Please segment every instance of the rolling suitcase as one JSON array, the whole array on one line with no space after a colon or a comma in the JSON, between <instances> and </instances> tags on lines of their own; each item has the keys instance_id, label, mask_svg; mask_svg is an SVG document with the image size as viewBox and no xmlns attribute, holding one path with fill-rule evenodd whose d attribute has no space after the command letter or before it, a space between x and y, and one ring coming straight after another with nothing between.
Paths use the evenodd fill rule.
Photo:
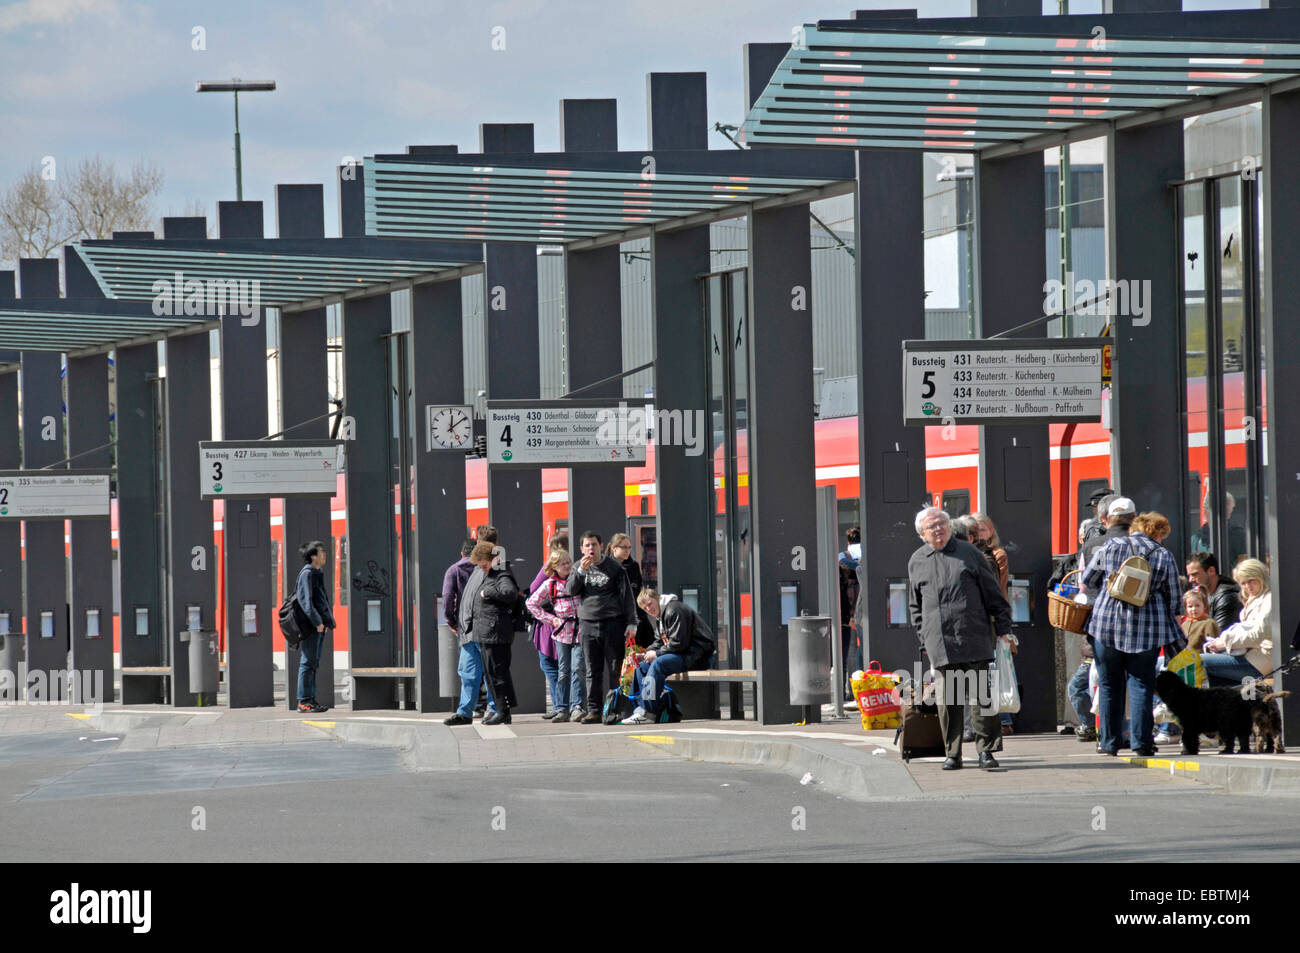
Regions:
<instances>
[{"instance_id":1,"label":"rolling suitcase","mask_svg":"<svg viewBox=\"0 0 1300 953\"><path fill-rule=\"evenodd\" d=\"M901 720L895 736L895 743L899 748L901 758L905 763L914 757L942 757L947 754L938 716L938 710L931 694L928 697L924 689L918 693L913 685L902 693L901 710Z\"/></svg>"}]
</instances>

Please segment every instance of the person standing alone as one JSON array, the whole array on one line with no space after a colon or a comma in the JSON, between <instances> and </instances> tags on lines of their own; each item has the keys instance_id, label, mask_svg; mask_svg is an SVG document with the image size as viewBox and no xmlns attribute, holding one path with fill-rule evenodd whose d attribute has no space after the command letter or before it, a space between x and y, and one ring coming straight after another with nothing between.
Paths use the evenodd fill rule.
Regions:
<instances>
[{"instance_id":1,"label":"person standing alone","mask_svg":"<svg viewBox=\"0 0 1300 953\"><path fill-rule=\"evenodd\" d=\"M334 629L336 625L332 612L332 601L325 579L323 569L327 561L327 549L322 541L312 541L299 548L305 563L298 576L296 584L296 598L298 606L308 625L302 627L303 636L299 646L300 658L297 687L298 711L302 713L320 713L329 710L316 701L316 680L326 629Z\"/></svg>"}]
</instances>

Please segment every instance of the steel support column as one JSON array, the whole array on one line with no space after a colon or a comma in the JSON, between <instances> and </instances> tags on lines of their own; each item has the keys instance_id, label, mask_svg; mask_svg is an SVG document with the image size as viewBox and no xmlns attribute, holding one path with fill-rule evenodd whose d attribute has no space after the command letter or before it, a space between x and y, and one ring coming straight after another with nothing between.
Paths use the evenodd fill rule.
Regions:
<instances>
[{"instance_id":1,"label":"steel support column","mask_svg":"<svg viewBox=\"0 0 1300 953\"><path fill-rule=\"evenodd\" d=\"M62 521L26 521L24 564L28 689L41 691L46 701L67 699L67 683L61 673L67 669L69 644L65 542ZM23 468L36 470L64 459L64 420L60 354L54 352L23 352L21 385ZM21 298L59 298L59 262L55 259L21 259L18 265Z\"/></svg>"},{"instance_id":2,"label":"steel support column","mask_svg":"<svg viewBox=\"0 0 1300 953\"><path fill-rule=\"evenodd\" d=\"M282 429L295 428L285 436L291 439L329 439L332 420L320 419L329 412L328 353L326 308L300 312L280 314L279 360L279 389ZM337 551L332 534L331 501L322 499L287 499L283 501L282 595L273 602L277 605L295 584L303 563L298 549L302 544L317 540L325 543L330 557L324 570L328 584L339 574ZM277 233L280 238L324 238L324 210L323 185L298 185L278 185L276 191ZM323 706L334 707L334 667L335 633L327 631L316 675L316 700ZM285 671L288 708L297 709L297 678L301 653L285 646ZM345 621L342 607L335 606L336 621ZM283 639L277 633L277 645Z\"/></svg>"},{"instance_id":3,"label":"steel support column","mask_svg":"<svg viewBox=\"0 0 1300 953\"><path fill-rule=\"evenodd\" d=\"M1108 277L1128 284L1130 308L1140 299L1145 312L1112 316L1113 349L1111 407L1111 485L1134 500L1139 512L1155 509L1167 517L1172 529L1166 544L1181 564L1187 553L1189 528L1185 524L1183 454L1185 426L1152 426L1152 408L1164 408L1170 414L1183 406L1182 370L1184 357L1179 330L1179 263L1175 258L1179 242L1176 194L1168 184L1183 177L1183 124L1175 122L1116 131L1107 137L1106 206Z\"/></svg>"},{"instance_id":4,"label":"steel support column","mask_svg":"<svg viewBox=\"0 0 1300 953\"><path fill-rule=\"evenodd\" d=\"M166 346L165 421L165 480L164 513L167 535L167 626L172 674L172 704L177 707L215 704L215 695L199 696L189 691L189 643L179 638L189 625L190 607L197 607L201 631L215 631L216 559L213 531L213 503L199 499L200 484L198 442L211 438L210 346L208 334L193 334L169 339Z\"/></svg>"},{"instance_id":5,"label":"steel support column","mask_svg":"<svg viewBox=\"0 0 1300 953\"><path fill-rule=\"evenodd\" d=\"M996 524L1012 578L1028 580L1032 621L1014 627L1021 641L1016 664L1023 704L1015 722L1019 731L1044 732L1056 729L1055 643L1047 615L1046 588L1052 571L1050 449L1047 423L1016 426L981 427L979 484L980 506ZM1046 215L1042 156L1033 153L1006 159L976 160L975 205L979 337L987 337L1022 324L1042 313L1045 271L1034 266L1043 259L1043 224ZM1046 328L1042 325L1020 336L1043 338Z\"/></svg>"},{"instance_id":6,"label":"steel support column","mask_svg":"<svg viewBox=\"0 0 1300 953\"><path fill-rule=\"evenodd\" d=\"M350 300L343 303L344 420L340 431L346 442L347 560L349 592L349 669L395 667L398 658L400 634L396 609L397 585L394 509L394 473L390 458L392 448L391 391L388 364L392 320L390 295L386 294ZM353 676L353 709L396 708L396 692L393 678Z\"/></svg>"},{"instance_id":7,"label":"steel support column","mask_svg":"<svg viewBox=\"0 0 1300 953\"><path fill-rule=\"evenodd\" d=\"M710 339L699 278L711 270L709 226L705 225L651 235L651 286L654 327L654 403L657 410L679 410L683 415L703 410L708 420L710 359ZM717 631L717 601L714 478L712 452L688 455L689 446L656 446L656 524L660 591L680 594L684 588L698 588L700 613ZM648 130L651 149L708 149L706 73L648 73ZM729 663L739 667L739 658Z\"/></svg>"},{"instance_id":8,"label":"steel support column","mask_svg":"<svg viewBox=\"0 0 1300 953\"><path fill-rule=\"evenodd\" d=\"M430 405L462 404L464 400L463 338L461 281L457 279L418 286L413 290L409 365L412 371L414 489L416 581L418 698L416 704L421 713L454 709L455 700L439 696L439 604L445 570L459 559L466 526L466 493L465 458L462 452L433 449L429 447L425 409ZM525 587L529 580L517 575L517 581Z\"/></svg>"},{"instance_id":9,"label":"steel support column","mask_svg":"<svg viewBox=\"0 0 1300 953\"><path fill-rule=\"evenodd\" d=\"M879 661L886 671L904 669L911 672L920 655L917 634L909 624L890 625L890 584L906 584L908 559L921 544L913 525L916 512L927 502L924 430L904 426L900 340L925 338L922 155L915 153L866 150L857 152L855 231L858 312L857 323L860 492L860 517L863 536L859 617L865 659Z\"/></svg>"},{"instance_id":10,"label":"steel support column","mask_svg":"<svg viewBox=\"0 0 1300 953\"><path fill-rule=\"evenodd\" d=\"M226 680L230 708L272 706L274 702L272 639L278 605L274 605L274 556L270 536L269 500L225 501L223 518L224 608L227 659ZM268 436L267 359L265 310L255 306L250 314L227 314L221 317L220 358L223 440L255 440ZM263 238L263 207L260 201L218 202L219 232L222 239ZM251 627L245 616L252 611Z\"/></svg>"},{"instance_id":11,"label":"steel support column","mask_svg":"<svg viewBox=\"0 0 1300 953\"><path fill-rule=\"evenodd\" d=\"M1263 102L1263 188L1264 310L1261 321L1267 419L1264 478L1265 528L1271 573L1274 661L1283 661L1293 654L1300 631L1300 595L1294 586L1300 569L1300 419L1294 400L1294 386L1287 381L1289 355L1300 353L1300 326L1296 302L1300 300L1300 236L1293 225L1300 216L1300 184L1291 173L1300 143L1300 92L1294 91L1282 94L1266 93ZM1284 733L1300 737L1300 703L1283 703ZM1287 684L1277 688L1293 687L1294 676L1286 676Z\"/></svg>"},{"instance_id":12,"label":"steel support column","mask_svg":"<svg viewBox=\"0 0 1300 953\"><path fill-rule=\"evenodd\" d=\"M484 287L487 328L488 393L489 399L537 399L540 395L538 280L536 248L532 245L489 243L484 245ZM498 531L500 545L506 549L517 582L526 588L544 557L541 468L489 469L489 518ZM530 643L518 639L512 671L520 712L543 711L545 704L545 685ZM482 152L534 152L532 124L481 124L480 145Z\"/></svg>"},{"instance_id":13,"label":"steel support column","mask_svg":"<svg viewBox=\"0 0 1300 953\"><path fill-rule=\"evenodd\" d=\"M9 635L0 635L0 699L16 701L23 696L19 681L20 662L23 656L23 629L21 523L15 520L0 521L0 615L7 619ZM18 391L19 373L15 368L0 374L0 469L18 469L21 464ZM15 272L0 270L0 303L8 303L15 298Z\"/></svg>"},{"instance_id":14,"label":"steel support column","mask_svg":"<svg viewBox=\"0 0 1300 953\"><path fill-rule=\"evenodd\" d=\"M110 517L70 520L70 584L73 702L84 704L114 701L114 580ZM111 466L108 373L106 354L69 359L66 369L69 469L103 469Z\"/></svg>"},{"instance_id":15,"label":"steel support column","mask_svg":"<svg viewBox=\"0 0 1300 953\"><path fill-rule=\"evenodd\" d=\"M752 575L754 649L758 675L756 717L762 724L790 724L803 720L803 708L790 703L788 633L782 591L795 586L798 612L816 615L819 559L816 532L815 467L813 389L812 278L809 207L805 204L751 213L748 218L749 396L749 501L753 534ZM810 708L808 721L820 721L820 707Z\"/></svg>"},{"instance_id":16,"label":"steel support column","mask_svg":"<svg viewBox=\"0 0 1300 953\"><path fill-rule=\"evenodd\" d=\"M623 371L619 247L609 247L576 252L566 250L564 291L568 349L568 389L573 390ZM600 467L568 470L571 551L578 552L578 534L593 528L606 540L626 528L626 506L624 496L624 467ZM617 151L617 102L613 99L561 101L561 151ZM622 379L584 392L582 397L622 397Z\"/></svg>"}]
</instances>

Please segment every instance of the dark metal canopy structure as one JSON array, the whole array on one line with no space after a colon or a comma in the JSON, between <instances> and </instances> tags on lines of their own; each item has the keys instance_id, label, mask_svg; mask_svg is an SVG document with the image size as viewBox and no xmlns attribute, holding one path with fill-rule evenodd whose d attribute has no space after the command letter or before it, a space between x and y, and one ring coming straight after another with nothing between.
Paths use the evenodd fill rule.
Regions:
<instances>
[{"instance_id":1,"label":"dark metal canopy structure","mask_svg":"<svg viewBox=\"0 0 1300 953\"><path fill-rule=\"evenodd\" d=\"M568 243L607 244L646 234L657 225L670 223L677 228L744 213L749 206L766 207L803 202L853 190L851 158L800 150L747 151L448 155L437 160L400 155L368 157L364 164L366 234L396 238L435 238L482 242Z\"/></svg>"},{"instance_id":2,"label":"dark metal canopy structure","mask_svg":"<svg viewBox=\"0 0 1300 953\"><path fill-rule=\"evenodd\" d=\"M804 28L748 114L741 135L748 145L977 151L1030 144L1040 149L1059 141L1099 134L1107 124L1184 116L1258 98L1263 87L1300 78L1300 33L1295 10L1199 14L1166 14L983 19L978 21L915 19L824 21Z\"/></svg>"},{"instance_id":3,"label":"dark metal canopy structure","mask_svg":"<svg viewBox=\"0 0 1300 953\"><path fill-rule=\"evenodd\" d=\"M171 294L180 274L184 282L258 282L260 304L275 307L336 295L481 262L480 247L439 243L346 238L342 239L149 240L86 241L74 246L108 298L150 302L163 293Z\"/></svg>"},{"instance_id":4,"label":"dark metal canopy structure","mask_svg":"<svg viewBox=\"0 0 1300 953\"><path fill-rule=\"evenodd\" d=\"M208 317L155 316L150 308L137 303L85 298L64 298L59 299L14 299L0 303L0 348L18 351L48 351L74 354L135 341L203 330L217 323Z\"/></svg>"}]
</instances>

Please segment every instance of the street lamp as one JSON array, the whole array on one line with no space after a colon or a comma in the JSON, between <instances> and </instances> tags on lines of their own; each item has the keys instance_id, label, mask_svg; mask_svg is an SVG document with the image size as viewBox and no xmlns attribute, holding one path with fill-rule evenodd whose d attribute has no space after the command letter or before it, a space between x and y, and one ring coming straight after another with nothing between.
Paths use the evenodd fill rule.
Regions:
<instances>
[{"instance_id":1,"label":"street lamp","mask_svg":"<svg viewBox=\"0 0 1300 953\"><path fill-rule=\"evenodd\" d=\"M275 81L244 81L236 78L229 81L196 82L196 92L234 92L235 123L234 144L237 201L242 201L242 169L239 124L238 97L239 92L273 91L277 88Z\"/></svg>"}]
</instances>

